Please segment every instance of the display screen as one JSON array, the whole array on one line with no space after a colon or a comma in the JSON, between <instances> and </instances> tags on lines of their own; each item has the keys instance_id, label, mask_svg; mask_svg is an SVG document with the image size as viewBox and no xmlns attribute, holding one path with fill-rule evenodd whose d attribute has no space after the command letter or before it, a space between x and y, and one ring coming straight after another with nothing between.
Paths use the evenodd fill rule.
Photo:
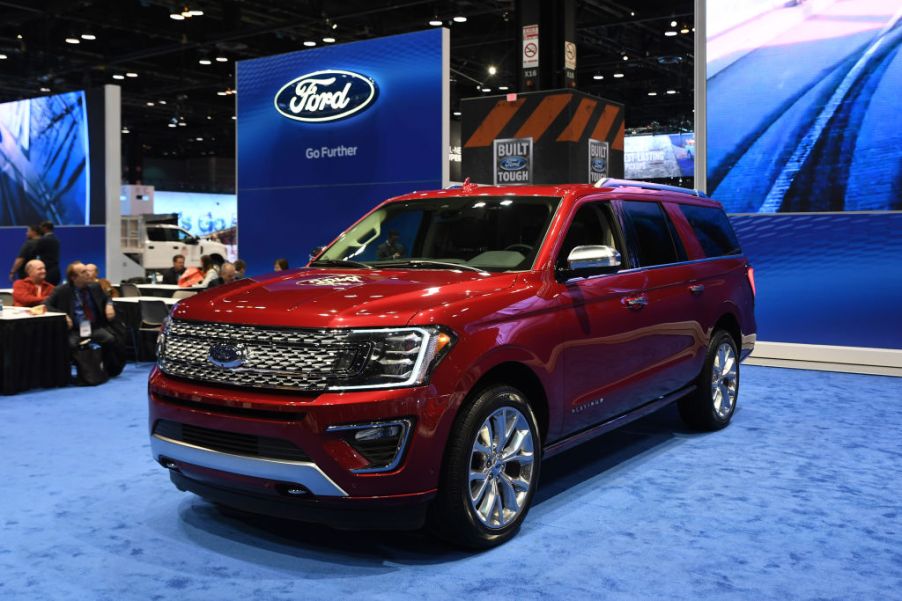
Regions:
<instances>
[{"instance_id":1,"label":"display screen","mask_svg":"<svg viewBox=\"0 0 902 601\"><path fill-rule=\"evenodd\" d=\"M902 22L902 0L806 1L736 0L707 3L707 192L723 203L730 213L768 213L772 212L902 210L902 128L898 128L899 100L902 95Z\"/></svg>"},{"instance_id":2,"label":"display screen","mask_svg":"<svg viewBox=\"0 0 902 601\"><path fill-rule=\"evenodd\" d=\"M84 225L90 223L88 129L85 92L73 92L0 104L0 226L19 226L32 224L47 220L59 225Z\"/></svg>"},{"instance_id":3,"label":"display screen","mask_svg":"<svg viewBox=\"0 0 902 601\"><path fill-rule=\"evenodd\" d=\"M624 147L625 177L629 179L642 180L666 178L693 177L695 160L695 137L693 133L631 136L625 136Z\"/></svg>"},{"instance_id":4,"label":"display screen","mask_svg":"<svg viewBox=\"0 0 902 601\"><path fill-rule=\"evenodd\" d=\"M155 190L154 195L154 212L159 214L170 213L177 213L179 217L179 225L193 235L198 237L203 236L237 226L237 199L235 194L192 193Z\"/></svg>"}]
</instances>

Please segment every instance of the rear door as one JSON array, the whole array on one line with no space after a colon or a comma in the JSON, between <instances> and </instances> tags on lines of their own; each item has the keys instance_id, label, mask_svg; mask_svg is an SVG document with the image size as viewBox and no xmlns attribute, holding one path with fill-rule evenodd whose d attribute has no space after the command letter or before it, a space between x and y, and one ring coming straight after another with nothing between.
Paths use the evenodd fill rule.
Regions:
<instances>
[{"instance_id":1,"label":"rear door","mask_svg":"<svg viewBox=\"0 0 902 601\"><path fill-rule=\"evenodd\" d=\"M700 319L702 315L691 281L693 276L692 266L687 261L686 249L663 205L655 200L625 199L613 202L623 221L629 246L632 267L644 276L644 286L638 297L641 302L634 309L641 314L646 325L643 331L641 352L645 359L645 368L637 377L632 407L651 401L685 386L695 378L706 349L706 338Z\"/></svg>"}]
</instances>

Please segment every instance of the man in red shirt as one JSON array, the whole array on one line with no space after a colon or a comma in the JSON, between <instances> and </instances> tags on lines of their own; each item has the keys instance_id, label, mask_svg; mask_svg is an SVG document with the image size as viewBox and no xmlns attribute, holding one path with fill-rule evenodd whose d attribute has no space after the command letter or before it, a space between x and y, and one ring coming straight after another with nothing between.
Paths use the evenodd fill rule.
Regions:
<instances>
[{"instance_id":1,"label":"man in red shirt","mask_svg":"<svg viewBox=\"0 0 902 601\"><path fill-rule=\"evenodd\" d=\"M14 306L18 306L31 307L42 304L54 289L54 285L46 281L46 270L45 265L41 260L35 259L28 262L25 267L26 274L26 278L15 281L13 285L13 294Z\"/></svg>"}]
</instances>

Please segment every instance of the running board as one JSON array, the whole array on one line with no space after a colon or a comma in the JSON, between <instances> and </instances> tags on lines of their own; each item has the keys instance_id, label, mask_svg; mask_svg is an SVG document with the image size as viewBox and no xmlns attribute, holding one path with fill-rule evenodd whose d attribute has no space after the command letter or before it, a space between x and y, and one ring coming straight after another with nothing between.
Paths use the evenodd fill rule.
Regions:
<instances>
[{"instance_id":1,"label":"running board","mask_svg":"<svg viewBox=\"0 0 902 601\"><path fill-rule=\"evenodd\" d=\"M694 384L647 403L627 413L620 415L600 424L588 428L570 435L545 447L543 454L543 459L551 457L610 431L620 427L654 412L675 401L695 391L696 386Z\"/></svg>"}]
</instances>

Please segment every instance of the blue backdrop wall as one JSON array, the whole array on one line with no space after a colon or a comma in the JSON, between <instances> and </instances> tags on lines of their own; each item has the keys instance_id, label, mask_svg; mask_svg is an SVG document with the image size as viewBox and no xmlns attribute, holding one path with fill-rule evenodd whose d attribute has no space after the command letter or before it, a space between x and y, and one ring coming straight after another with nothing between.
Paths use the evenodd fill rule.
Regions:
<instances>
[{"instance_id":1,"label":"blue backdrop wall","mask_svg":"<svg viewBox=\"0 0 902 601\"><path fill-rule=\"evenodd\" d=\"M447 140L442 139L447 128L446 67L447 30L440 28L427 31L301 51L238 63L237 72L237 184L240 257L247 261L249 274L270 272L275 258L286 257L292 267L304 264L312 247L327 243L379 201L398 194L441 187L447 166Z\"/></svg>"},{"instance_id":2,"label":"blue backdrop wall","mask_svg":"<svg viewBox=\"0 0 902 601\"><path fill-rule=\"evenodd\" d=\"M886 213L780 214L738 215L731 218L745 252L754 267L757 291L756 310L759 341L902 349L902 270L899 265L902 254L902 212Z\"/></svg>"},{"instance_id":3,"label":"blue backdrop wall","mask_svg":"<svg viewBox=\"0 0 902 601\"><path fill-rule=\"evenodd\" d=\"M68 263L79 260L85 263L95 263L98 267L98 272L102 275L106 273L105 254L105 226L98 225L94 226L56 226L54 232L60 242L60 269L64 280L65 268ZM3 279L0 283L0 288L11 287L7 274L21 247L25 240L26 227L1 227L0 232L0 261L4 261L2 267Z\"/></svg>"}]
</instances>

